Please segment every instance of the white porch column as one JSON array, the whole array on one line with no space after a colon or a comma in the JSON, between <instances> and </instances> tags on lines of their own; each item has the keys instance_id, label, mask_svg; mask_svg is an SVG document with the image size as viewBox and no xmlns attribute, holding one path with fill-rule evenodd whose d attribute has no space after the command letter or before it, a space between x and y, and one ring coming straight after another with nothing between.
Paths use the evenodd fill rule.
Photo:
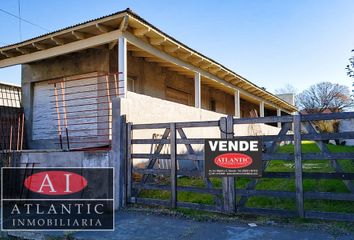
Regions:
<instances>
[{"instance_id":1,"label":"white porch column","mask_svg":"<svg viewBox=\"0 0 354 240\"><path fill-rule=\"evenodd\" d=\"M281 109L278 108L277 111L277 116L281 116ZM278 122L277 125L278 128L281 128L281 122Z\"/></svg>"},{"instance_id":2,"label":"white porch column","mask_svg":"<svg viewBox=\"0 0 354 240\"><path fill-rule=\"evenodd\" d=\"M240 106L240 95L239 90L235 90L234 94L234 98L235 112L235 116L236 118L240 118L241 117Z\"/></svg>"},{"instance_id":3,"label":"white porch column","mask_svg":"<svg viewBox=\"0 0 354 240\"><path fill-rule=\"evenodd\" d=\"M265 102L261 101L259 107L260 108L259 111L259 117L264 117L264 103Z\"/></svg>"},{"instance_id":4,"label":"white porch column","mask_svg":"<svg viewBox=\"0 0 354 240\"><path fill-rule=\"evenodd\" d=\"M195 87L195 107L197 108L201 108L201 76L199 72L196 72L195 75L194 79Z\"/></svg>"},{"instance_id":5,"label":"white porch column","mask_svg":"<svg viewBox=\"0 0 354 240\"><path fill-rule=\"evenodd\" d=\"M118 38L118 69L119 89L119 93L120 97L127 97L127 41L125 37L122 36Z\"/></svg>"}]
</instances>

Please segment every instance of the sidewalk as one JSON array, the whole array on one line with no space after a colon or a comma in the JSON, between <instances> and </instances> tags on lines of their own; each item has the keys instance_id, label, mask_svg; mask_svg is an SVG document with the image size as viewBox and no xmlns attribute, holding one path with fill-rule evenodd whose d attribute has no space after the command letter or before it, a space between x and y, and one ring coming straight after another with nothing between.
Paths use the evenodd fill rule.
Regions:
<instances>
[{"instance_id":1,"label":"sidewalk","mask_svg":"<svg viewBox=\"0 0 354 240\"><path fill-rule=\"evenodd\" d=\"M91 240L96 240L100 239L104 240L109 239L129 240L134 239L152 239L156 240L161 239L209 239L222 240L227 239L231 240L266 239L280 239L284 240L291 239L297 240L306 239L319 239L323 240L330 239L338 239L345 240L354 239L354 234L348 234L336 236L321 229L310 230L288 225L284 226L279 224L274 226L266 225L258 225L254 227L250 227L247 223L239 222L232 223L222 222L198 222L178 217L159 215L154 213L130 211L117 212L116 219L116 228L114 232L77 232L70 235L70 239ZM41 236L37 235L32 235L32 239L62 239L64 235L62 232L51 232ZM20 237L27 237L21 233Z\"/></svg>"}]
</instances>

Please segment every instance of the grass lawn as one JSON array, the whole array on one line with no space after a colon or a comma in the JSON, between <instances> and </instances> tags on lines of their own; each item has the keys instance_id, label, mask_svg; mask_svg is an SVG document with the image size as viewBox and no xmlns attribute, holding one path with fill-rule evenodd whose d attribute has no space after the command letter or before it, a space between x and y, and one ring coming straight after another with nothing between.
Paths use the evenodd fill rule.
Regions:
<instances>
[{"instance_id":1,"label":"grass lawn","mask_svg":"<svg viewBox=\"0 0 354 240\"><path fill-rule=\"evenodd\" d=\"M304 200L305 210L332 212L354 213L354 202L346 201L320 200ZM266 208L296 210L296 204L295 199L256 196L248 199L246 206L249 207ZM318 180L312 179L304 179L303 182L304 191L319 192L330 192L347 193L349 192L342 180L332 180L322 179ZM278 179L262 178L257 185L255 189L262 190L270 190L295 191L295 179ZM178 201L208 204L213 205L215 204L213 195L208 194L204 194L188 192L178 192ZM329 160L308 160L303 162L303 168L304 172L335 172ZM270 172L294 172L294 161L272 160L266 170ZM162 199L169 199L170 195L170 191L148 190L144 190L140 192L139 197ZM178 186L185 186L206 187L202 178L201 178L179 177L177 183ZM305 141L302 144L302 153L315 153L320 151L315 142ZM331 152L353 152L354 157L354 147L342 146L338 146L329 144L327 145ZM345 172L354 172L354 160L339 160L339 163ZM237 178L236 183L236 188L240 189L244 188L251 179L243 178ZM293 144L281 146L278 151L280 153L293 153ZM221 188L221 178L211 178L214 188ZM161 180L160 184L168 184L168 179L166 180Z\"/></svg>"}]
</instances>

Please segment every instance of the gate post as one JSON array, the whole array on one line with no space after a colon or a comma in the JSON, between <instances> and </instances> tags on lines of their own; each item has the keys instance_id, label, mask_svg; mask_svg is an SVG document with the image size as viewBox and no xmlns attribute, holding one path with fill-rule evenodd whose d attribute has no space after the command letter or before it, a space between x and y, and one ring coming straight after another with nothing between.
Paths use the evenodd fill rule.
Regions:
<instances>
[{"instance_id":1,"label":"gate post","mask_svg":"<svg viewBox=\"0 0 354 240\"><path fill-rule=\"evenodd\" d=\"M301 137L301 115L297 114L293 116L294 124L294 153L295 167L296 199L297 209L299 217L304 217L304 202L303 189L302 168L302 158Z\"/></svg>"},{"instance_id":2,"label":"gate post","mask_svg":"<svg viewBox=\"0 0 354 240\"><path fill-rule=\"evenodd\" d=\"M171 173L170 177L171 183L171 208L176 208L177 206L177 154L176 135L176 123L171 123L170 126L170 149Z\"/></svg>"},{"instance_id":3,"label":"gate post","mask_svg":"<svg viewBox=\"0 0 354 240\"><path fill-rule=\"evenodd\" d=\"M127 130L126 117L125 115L121 116L120 102L120 98L116 98L112 100L112 132L111 155L111 166L114 167L115 175L114 182L115 190L114 194L115 204L114 209L117 210L126 206L126 144Z\"/></svg>"},{"instance_id":4,"label":"gate post","mask_svg":"<svg viewBox=\"0 0 354 240\"><path fill-rule=\"evenodd\" d=\"M225 213L235 213L236 209L235 192L235 178L233 177L223 177L222 180L222 188L224 204L223 208ZM222 117L220 120L220 124L221 138L224 138L229 139L233 138L233 117L231 116L226 117Z\"/></svg>"}]
</instances>

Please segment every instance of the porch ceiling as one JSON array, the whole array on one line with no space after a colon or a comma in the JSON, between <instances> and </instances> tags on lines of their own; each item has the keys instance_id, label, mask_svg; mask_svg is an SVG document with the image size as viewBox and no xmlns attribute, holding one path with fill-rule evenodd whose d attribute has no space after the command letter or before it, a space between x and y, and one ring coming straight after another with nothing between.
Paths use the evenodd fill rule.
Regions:
<instances>
[{"instance_id":1,"label":"porch ceiling","mask_svg":"<svg viewBox=\"0 0 354 240\"><path fill-rule=\"evenodd\" d=\"M38 60L101 45L108 44L112 48L117 43L116 38L124 32L128 32L139 39L159 50L175 58L191 65L211 75L220 81L215 81L206 76L203 77L203 83L233 94L233 90L228 86L233 86L252 96L270 103L290 112L297 111L296 107L288 103L256 85L222 65L190 48L152 25L136 14L128 9L117 13L69 27L22 42L0 48L0 68L4 67ZM193 71L177 64L163 60L131 44L128 44L128 50L132 51L134 56L143 57L148 61L155 62L162 66L191 78L195 77Z\"/></svg>"}]
</instances>

